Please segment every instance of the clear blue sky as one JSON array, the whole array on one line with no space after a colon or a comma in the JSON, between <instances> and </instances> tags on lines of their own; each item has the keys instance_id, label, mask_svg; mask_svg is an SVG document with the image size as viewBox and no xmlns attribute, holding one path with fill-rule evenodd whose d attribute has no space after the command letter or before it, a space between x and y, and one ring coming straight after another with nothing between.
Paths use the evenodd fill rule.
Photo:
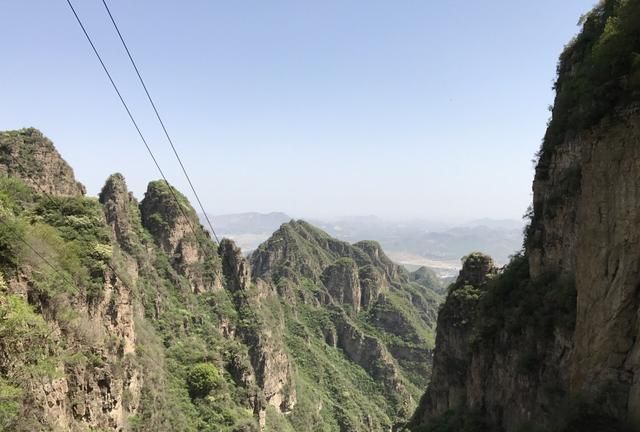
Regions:
<instances>
[{"instance_id":1,"label":"clear blue sky","mask_svg":"<svg viewBox=\"0 0 640 432\"><path fill-rule=\"evenodd\" d=\"M594 4L594 0L464 0L432 1L426 0L206 1L111 0L110 4L208 210L214 214L244 211L284 211L296 216L331 216L369 214L390 217L421 217L436 220L521 217L531 199L532 161L545 129L558 54L576 32L578 18ZM91 194L97 194L109 173L123 172L136 196L141 199L148 181L159 177L64 0L3 0L0 4L0 44L2 48L0 130L35 126L51 138ZM76 7L112 70L170 180L186 193L187 187L99 0L75 0Z\"/></svg>"}]
</instances>

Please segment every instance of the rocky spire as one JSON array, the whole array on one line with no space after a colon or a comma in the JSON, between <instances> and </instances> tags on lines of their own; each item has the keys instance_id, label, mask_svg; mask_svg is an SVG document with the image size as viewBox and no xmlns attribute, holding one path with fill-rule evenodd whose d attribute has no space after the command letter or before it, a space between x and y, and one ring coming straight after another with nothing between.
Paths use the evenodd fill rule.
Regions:
<instances>
[{"instance_id":1,"label":"rocky spire","mask_svg":"<svg viewBox=\"0 0 640 432\"><path fill-rule=\"evenodd\" d=\"M171 186L164 181L154 181L149 183L144 199L140 202L140 209L143 226L150 232L159 246L170 258L171 263L175 270L188 279L194 292L201 292L222 289L220 263L215 245L210 239L207 232L200 225L195 211L185 196Z\"/></svg>"},{"instance_id":2,"label":"rocky spire","mask_svg":"<svg viewBox=\"0 0 640 432\"><path fill-rule=\"evenodd\" d=\"M139 241L137 235L140 228L140 217L138 207L138 202L128 190L124 177L119 173L115 173L108 178L102 190L99 195L99 199L104 207L107 223L111 226L116 239L121 246L129 252L132 252L134 247Z\"/></svg>"}]
</instances>

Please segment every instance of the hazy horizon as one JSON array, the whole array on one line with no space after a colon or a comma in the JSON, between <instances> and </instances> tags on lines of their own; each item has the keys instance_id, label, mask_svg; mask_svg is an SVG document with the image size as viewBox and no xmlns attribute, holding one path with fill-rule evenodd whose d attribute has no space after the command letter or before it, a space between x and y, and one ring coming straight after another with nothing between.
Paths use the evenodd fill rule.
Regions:
<instances>
[{"instance_id":1,"label":"hazy horizon","mask_svg":"<svg viewBox=\"0 0 640 432\"><path fill-rule=\"evenodd\" d=\"M525 2L495 1L472 4L460 0L449 2L346 2L300 3L292 1L215 3L202 0L186 3L113 0L110 4L208 211L218 214L279 209L288 214L327 219L357 215L441 221L466 221L483 218L519 220L531 200L532 160L546 128L556 61L561 50L576 32L577 18L596 2L588 0ZM6 84L0 111L0 130L35 126L51 139L91 195L96 195L110 173L122 172L136 197L142 199L147 182L159 177L65 2L7 0L0 8L7 19L0 31L5 55L11 66L0 69L0 79ZM76 2L76 7L107 62L171 182L194 201L99 2ZM24 37L24 22L29 22L28 37Z\"/></svg>"},{"instance_id":2,"label":"hazy horizon","mask_svg":"<svg viewBox=\"0 0 640 432\"><path fill-rule=\"evenodd\" d=\"M317 220L325 222L336 222L361 219L374 219L382 223L432 224L435 229L446 229L449 227L454 227L468 225L480 225L484 222L491 224L499 224L499 223L524 225L525 221L523 217L515 218L498 218L482 217L467 219L457 219L453 218L445 219L437 219L426 217L383 216L372 214L345 214L326 217L319 216L312 214L290 214L283 211L274 210L270 211L250 211L221 213L217 214L210 212L206 212L210 218L227 217L256 214L261 216L276 215L284 215L292 219L300 219L310 221Z\"/></svg>"}]
</instances>

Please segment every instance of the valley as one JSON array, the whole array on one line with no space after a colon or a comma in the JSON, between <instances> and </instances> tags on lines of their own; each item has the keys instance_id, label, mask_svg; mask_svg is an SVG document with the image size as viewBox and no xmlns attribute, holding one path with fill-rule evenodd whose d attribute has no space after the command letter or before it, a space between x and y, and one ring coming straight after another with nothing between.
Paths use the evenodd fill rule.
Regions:
<instances>
[{"instance_id":1,"label":"valley","mask_svg":"<svg viewBox=\"0 0 640 432\"><path fill-rule=\"evenodd\" d=\"M428 156L429 168L446 177L437 187L425 181L424 189L437 194L445 184L460 188L446 204L455 223L370 216L299 218L281 212L208 215L205 210L106 2L105 7L195 198L168 181L71 2L67 1L158 169L161 179L145 178L144 192L133 186L144 173L136 164L130 184L117 165L94 197L76 173L91 173L96 167L73 167L65 160L63 140L54 144L44 128L17 128L0 132L0 432L635 432L640 425L640 0L602 0L579 20L579 32L560 53L550 115L539 151L535 154L532 203L523 220L476 218L462 223L469 207L504 206L508 198L493 193L491 162L485 147L463 147L454 164L436 150ZM431 201L402 193L428 164L412 152L402 153L404 165L391 167L395 150L379 155L365 139L353 153L339 145L325 161L318 151L311 162L303 142L257 164L261 180L245 183L251 164L244 152L225 181L210 182L208 192L232 208L262 208L283 192L265 180L268 174L286 187L284 203L298 206L297 200L319 201L317 209L331 213L361 199L427 208ZM464 60L464 76L446 78L461 86L483 70L481 61L470 75L471 55L460 56L459 47L450 51ZM459 105L453 128L471 130L479 109L460 123L464 110ZM334 209L307 191L324 186ZM207 161L207 178L216 176L203 144L195 157ZM486 94L465 93L465 97L500 100L496 87ZM286 117L287 127L299 132L309 126ZM361 170L372 167L372 184L361 181ZM245 153L260 160L264 148L257 145ZM488 179L463 176L481 167ZM511 120L503 113L499 126L509 130ZM293 105L295 89L291 94L276 94ZM317 183L305 183L311 173L320 173ZM127 166L130 153L113 158ZM415 117L443 123L437 115ZM394 187L395 176L402 180L403 190ZM470 35L481 38L485 27ZM464 165L468 153L477 159Z\"/></svg>"}]
</instances>

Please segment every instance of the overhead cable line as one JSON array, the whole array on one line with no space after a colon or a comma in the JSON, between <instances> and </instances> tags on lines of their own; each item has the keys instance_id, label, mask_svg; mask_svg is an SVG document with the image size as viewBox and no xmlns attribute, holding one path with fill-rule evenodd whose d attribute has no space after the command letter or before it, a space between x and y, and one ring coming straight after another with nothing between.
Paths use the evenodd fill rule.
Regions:
<instances>
[{"instance_id":1,"label":"overhead cable line","mask_svg":"<svg viewBox=\"0 0 640 432\"><path fill-rule=\"evenodd\" d=\"M111 84L128 115L137 132L159 172L166 184L177 205L178 208L183 215L204 253L206 250L197 234L192 222L187 215L177 196L175 191L168 181L155 156L142 132L128 106L118 87L113 79L109 70L104 62L91 38L88 33L82 21L78 15L70 0L66 1L74 15L93 51L100 63Z\"/></svg>"},{"instance_id":2,"label":"overhead cable line","mask_svg":"<svg viewBox=\"0 0 640 432\"><path fill-rule=\"evenodd\" d=\"M214 230L213 226L187 171L179 155L171 137L168 132L164 122L161 117L154 101L151 95L135 61L109 7L107 4L106 0L101 0L116 31L123 46L131 63L142 86L160 124L166 137L195 197L200 208L207 222L208 226L216 240L219 243L218 237Z\"/></svg>"}]
</instances>

